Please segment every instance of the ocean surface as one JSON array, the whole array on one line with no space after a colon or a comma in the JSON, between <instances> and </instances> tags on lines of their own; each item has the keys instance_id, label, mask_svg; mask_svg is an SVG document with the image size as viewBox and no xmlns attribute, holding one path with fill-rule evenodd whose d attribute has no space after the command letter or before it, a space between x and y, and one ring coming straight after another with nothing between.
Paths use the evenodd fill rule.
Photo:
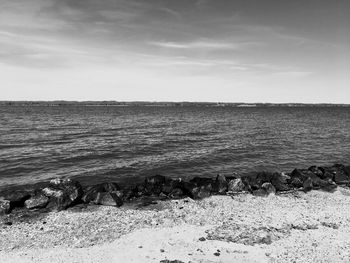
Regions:
<instances>
[{"instance_id":1,"label":"ocean surface","mask_svg":"<svg viewBox=\"0 0 350 263\"><path fill-rule=\"evenodd\" d=\"M213 107L197 106L175 107L151 106L127 106L123 107L111 106L55 106L0 106L0 189L40 182L57 177L65 177L76 178L84 184L93 184L98 182L111 181L132 183L141 180L146 176L158 174L174 177L190 178L196 176L204 176L213 177L217 174L231 175L235 173L246 174L255 171L265 170L290 172L294 167L307 167L313 165L329 165L335 163L350 164L350 107Z\"/></svg>"}]
</instances>

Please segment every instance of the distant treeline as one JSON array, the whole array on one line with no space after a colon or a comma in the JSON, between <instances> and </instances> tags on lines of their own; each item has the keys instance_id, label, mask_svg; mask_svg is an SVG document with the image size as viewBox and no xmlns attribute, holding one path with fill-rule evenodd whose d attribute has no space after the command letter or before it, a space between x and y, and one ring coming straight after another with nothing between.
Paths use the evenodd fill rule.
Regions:
<instances>
[{"instance_id":1,"label":"distant treeline","mask_svg":"<svg viewBox=\"0 0 350 263\"><path fill-rule=\"evenodd\" d=\"M137 101L131 102L109 101L0 101L0 106L167 106L171 107L186 106L196 106L219 107L307 107L350 107L350 104L318 104L296 103L235 103L213 102L159 102Z\"/></svg>"}]
</instances>

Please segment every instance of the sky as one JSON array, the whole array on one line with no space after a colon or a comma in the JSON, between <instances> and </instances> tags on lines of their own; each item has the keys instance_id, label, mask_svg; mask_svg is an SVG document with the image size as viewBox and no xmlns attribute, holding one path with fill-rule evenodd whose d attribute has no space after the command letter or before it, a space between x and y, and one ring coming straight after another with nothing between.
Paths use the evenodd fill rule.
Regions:
<instances>
[{"instance_id":1,"label":"sky","mask_svg":"<svg viewBox=\"0 0 350 263\"><path fill-rule=\"evenodd\" d=\"M157 101L263 102L350 103L350 0L344 0L123 0L0 0L0 100L80 100Z\"/></svg>"}]
</instances>

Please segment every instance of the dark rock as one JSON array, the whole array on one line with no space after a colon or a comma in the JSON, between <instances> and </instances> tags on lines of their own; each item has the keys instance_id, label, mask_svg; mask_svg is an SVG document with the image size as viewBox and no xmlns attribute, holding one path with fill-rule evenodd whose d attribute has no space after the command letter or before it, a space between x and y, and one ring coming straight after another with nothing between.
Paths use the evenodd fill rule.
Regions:
<instances>
[{"instance_id":1,"label":"dark rock","mask_svg":"<svg viewBox=\"0 0 350 263\"><path fill-rule=\"evenodd\" d=\"M112 182L109 182L101 184L101 188L102 186L104 190L106 192L112 192L119 191L121 190L120 186L116 183Z\"/></svg>"},{"instance_id":2,"label":"dark rock","mask_svg":"<svg viewBox=\"0 0 350 263\"><path fill-rule=\"evenodd\" d=\"M49 198L43 195L44 194L41 194L33 196L31 198L25 201L25 207L28 209L42 208L46 207L49 201Z\"/></svg>"},{"instance_id":3,"label":"dark rock","mask_svg":"<svg viewBox=\"0 0 350 263\"><path fill-rule=\"evenodd\" d=\"M213 180L209 178L203 178L197 177L187 182L182 182L181 187L182 191L183 189L184 194L194 199L200 199L205 198L210 196L213 189L212 182L213 184Z\"/></svg>"},{"instance_id":4,"label":"dark rock","mask_svg":"<svg viewBox=\"0 0 350 263\"><path fill-rule=\"evenodd\" d=\"M201 237L200 236L199 241L203 241L201 242L206 241L206 238L205 237Z\"/></svg>"},{"instance_id":5,"label":"dark rock","mask_svg":"<svg viewBox=\"0 0 350 263\"><path fill-rule=\"evenodd\" d=\"M220 256L220 253L219 252L215 252L214 255L216 256Z\"/></svg>"},{"instance_id":6,"label":"dark rock","mask_svg":"<svg viewBox=\"0 0 350 263\"><path fill-rule=\"evenodd\" d=\"M55 179L50 181L50 185L42 190L43 194L49 198L49 203L47 207L51 209L58 210L65 209L79 202L83 194L82 188L79 182L68 179Z\"/></svg>"},{"instance_id":7,"label":"dark rock","mask_svg":"<svg viewBox=\"0 0 350 263\"><path fill-rule=\"evenodd\" d=\"M127 191L121 190L121 188L118 184L114 183L105 183L97 185L88 187L83 195L82 200L85 203L92 203L100 205L113 206L120 207L123 203L123 199L130 198L135 196L135 189L129 187Z\"/></svg>"},{"instance_id":8,"label":"dark rock","mask_svg":"<svg viewBox=\"0 0 350 263\"><path fill-rule=\"evenodd\" d=\"M246 186L249 185L252 191L260 189L263 184L266 183L270 183L275 187L277 191L286 191L290 190L290 186L289 188L287 181L291 178L283 173L279 173L275 172L276 173L268 172L260 172L258 173L243 177L242 178L243 181Z\"/></svg>"},{"instance_id":9,"label":"dark rock","mask_svg":"<svg viewBox=\"0 0 350 263\"><path fill-rule=\"evenodd\" d=\"M174 188L176 189L173 189L169 195L170 198L179 199L184 197L184 195L183 191L179 188Z\"/></svg>"},{"instance_id":10,"label":"dark rock","mask_svg":"<svg viewBox=\"0 0 350 263\"><path fill-rule=\"evenodd\" d=\"M7 193L3 196L3 198L10 201L11 210L12 209L16 207L23 207L26 200L30 198L31 194L32 193L28 191L18 190L19 191L15 191Z\"/></svg>"},{"instance_id":11,"label":"dark rock","mask_svg":"<svg viewBox=\"0 0 350 263\"><path fill-rule=\"evenodd\" d=\"M290 176L289 176L284 173L276 173L278 172L274 173L273 172L272 177L270 183L275 187L276 191L282 192L280 191L286 191L290 190L290 186L288 184L289 179L290 181Z\"/></svg>"},{"instance_id":12,"label":"dark rock","mask_svg":"<svg viewBox=\"0 0 350 263\"><path fill-rule=\"evenodd\" d=\"M322 167L324 171L325 174L328 174L333 176L333 181L338 184L349 184L350 182L350 174L348 170L344 165L340 164L336 164L330 167Z\"/></svg>"},{"instance_id":13,"label":"dark rock","mask_svg":"<svg viewBox=\"0 0 350 263\"><path fill-rule=\"evenodd\" d=\"M160 175L156 175L154 176L153 176L146 178L144 183L145 189L145 193L149 195L159 195L162 191L164 184L165 186L166 181L170 180L170 179L165 177L165 176Z\"/></svg>"},{"instance_id":14,"label":"dark rock","mask_svg":"<svg viewBox=\"0 0 350 263\"><path fill-rule=\"evenodd\" d=\"M84 203L95 202L99 193L113 193L117 194L120 199L123 199L126 192L124 192L118 184L114 183L104 183L102 184L95 185L93 186L89 186L89 187L85 189L85 193L81 198ZM131 196L132 196L136 195L135 194L132 190Z\"/></svg>"},{"instance_id":15,"label":"dark rock","mask_svg":"<svg viewBox=\"0 0 350 263\"><path fill-rule=\"evenodd\" d=\"M252 194L255 196L264 197L268 195L267 191L264 189L256 189L258 190L253 190Z\"/></svg>"},{"instance_id":16,"label":"dark rock","mask_svg":"<svg viewBox=\"0 0 350 263\"><path fill-rule=\"evenodd\" d=\"M217 175L216 179L214 183L213 188L214 192L218 193L219 194L225 194L227 192L228 184L228 183L225 176L221 175Z\"/></svg>"},{"instance_id":17,"label":"dark rock","mask_svg":"<svg viewBox=\"0 0 350 263\"><path fill-rule=\"evenodd\" d=\"M115 206L119 207L123 205L123 203L122 199L118 197L118 195L114 192L98 192L98 193L95 200L93 200L94 203L99 205L110 206Z\"/></svg>"},{"instance_id":18,"label":"dark rock","mask_svg":"<svg viewBox=\"0 0 350 263\"><path fill-rule=\"evenodd\" d=\"M203 186L198 186L193 188L191 194L193 199L201 199L209 197L211 194L211 187Z\"/></svg>"},{"instance_id":19,"label":"dark rock","mask_svg":"<svg viewBox=\"0 0 350 263\"><path fill-rule=\"evenodd\" d=\"M207 188L211 188L212 189L214 183L212 179L211 178L201 177L194 177L194 178L190 180L190 183L196 184L195 185L200 187L203 186Z\"/></svg>"},{"instance_id":20,"label":"dark rock","mask_svg":"<svg viewBox=\"0 0 350 263\"><path fill-rule=\"evenodd\" d=\"M182 179L171 179L167 178L167 179L163 185L162 188L162 193L168 195L176 189L180 189L182 190L183 183Z\"/></svg>"},{"instance_id":21,"label":"dark rock","mask_svg":"<svg viewBox=\"0 0 350 263\"><path fill-rule=\"evenodd\" d=\"M337 188L337 184L333 181L330 178L329 180L325 182L325 184L320 187L323 190L328 192L332 192Z\"/></svg>"},{"instance_id":22,"label":"dark rock","mask_svg":"<svg viewBox=\"0 0 350 263\"><path fill-rule=\"evenodd\" d=\"M319 177L319 178L324 179L324 172L322 168L316 166L312 166L307 169L310 171Z\"/></svg>"},{"instance_id":23,"label":"dark rock","mask_svg":"<svg viewBox=\"0 0 350 263\"><path fill-rule=\"evenodd\" d=\"M6 200L0 199L0 215L2 215L10 213L10 209L11 209L10 205L10 201L8 200Z\"/></svg>"},{"instance_id":24,"label":"dark rock","mask_svg":"<svg viewBox=\"0 0 350 263\"><path fill-rule=\"evenodd\" d=\"M325 187L329 185L328 181L322 179L308 169L294 169L291 175L292 180L293 178L297 178L304 183L304 182L310 178L314 189ZM305 185L302 186L305 187Z\"/></svg>"},{"instance_id":25,"label":"dark rock","mask_svg":"<svg viewBox=\"0 0 350 263\"><path fill-rule=\"evenodd\" d=\"M290 184L291 186L295 188L299 188L303 187L303 181L302 183L301 179L295 177L291 179Z\"/></svg>"},{"instance_id":26,"label":"dark rock","mask_svg":"<svg viewBox=\"0 0 350 263\"><path fill-rule=\"evenodd\" d=\"M275 194L276 192L276 188L270 183L267 182L262 184L261 189L266 190L264 191L268 194L267 195L271 194Z\"/></svg>"},{"instance_id":27,"label":"dark rock","mask_svg":"<svg viewBox=\"0 0 350 263\"><path fill-rule=\"evenodd\" d=\"M305 192L310 191L313 189L313 179L312 181L311 177L307 178L303 183L303 189Z\"/></svg>"},{"instance_id":28,"label":"dark rock","mask_svg":"<svg viewBox=\"0 0 350 263\"><path fill-rule=\"evenodd\" d=\"M245 190L245 184L243 182L241 178L237 178L237 179L230 180L228 183L228 190L229 192L233 192L236 193L241 192Z\"/></svg>"}]
</instances>

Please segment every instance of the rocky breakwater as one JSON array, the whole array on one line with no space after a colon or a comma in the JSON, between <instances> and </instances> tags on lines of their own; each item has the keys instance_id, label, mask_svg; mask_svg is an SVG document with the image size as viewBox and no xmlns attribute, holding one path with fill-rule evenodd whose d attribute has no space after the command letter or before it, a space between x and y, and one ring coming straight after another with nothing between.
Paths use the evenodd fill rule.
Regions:
<instances>
[{"instance_id":1,"label":"rocky breakwater","mask_svg":"<svg viewBox=\"0 0 350 263\"><path fill-rule=\"evenodd\" d=\"M30 191L17 191L5 194L0 194L0 215L8 214L15 209L23 209L27 211L60 211L79 204L88 204L112 206L120 207L125 203L141 200L150 200L179 199L187 197L194 199L200 199L208 197L211 195L232 195L245 193L257 196L267 196L270 194L281 193L291 191L309 191L313 189L318 189L326 191L332 191L336 189L338 185L350 186L350 166L336 164L329 167L321 167L313 166L307 169L295 169L290 173L268 172L257 172L248 176L238 176L226 177L222 175L217 175L216 178L210 178L196 177L188 181L180 179L174 179L159 175L152 176L145 179L144 182L136 185L122 186L114 182L100 184L83 188L79 182L69 179L55 179L50 181L46 186Z\"/></svg>"}]
</instances>

